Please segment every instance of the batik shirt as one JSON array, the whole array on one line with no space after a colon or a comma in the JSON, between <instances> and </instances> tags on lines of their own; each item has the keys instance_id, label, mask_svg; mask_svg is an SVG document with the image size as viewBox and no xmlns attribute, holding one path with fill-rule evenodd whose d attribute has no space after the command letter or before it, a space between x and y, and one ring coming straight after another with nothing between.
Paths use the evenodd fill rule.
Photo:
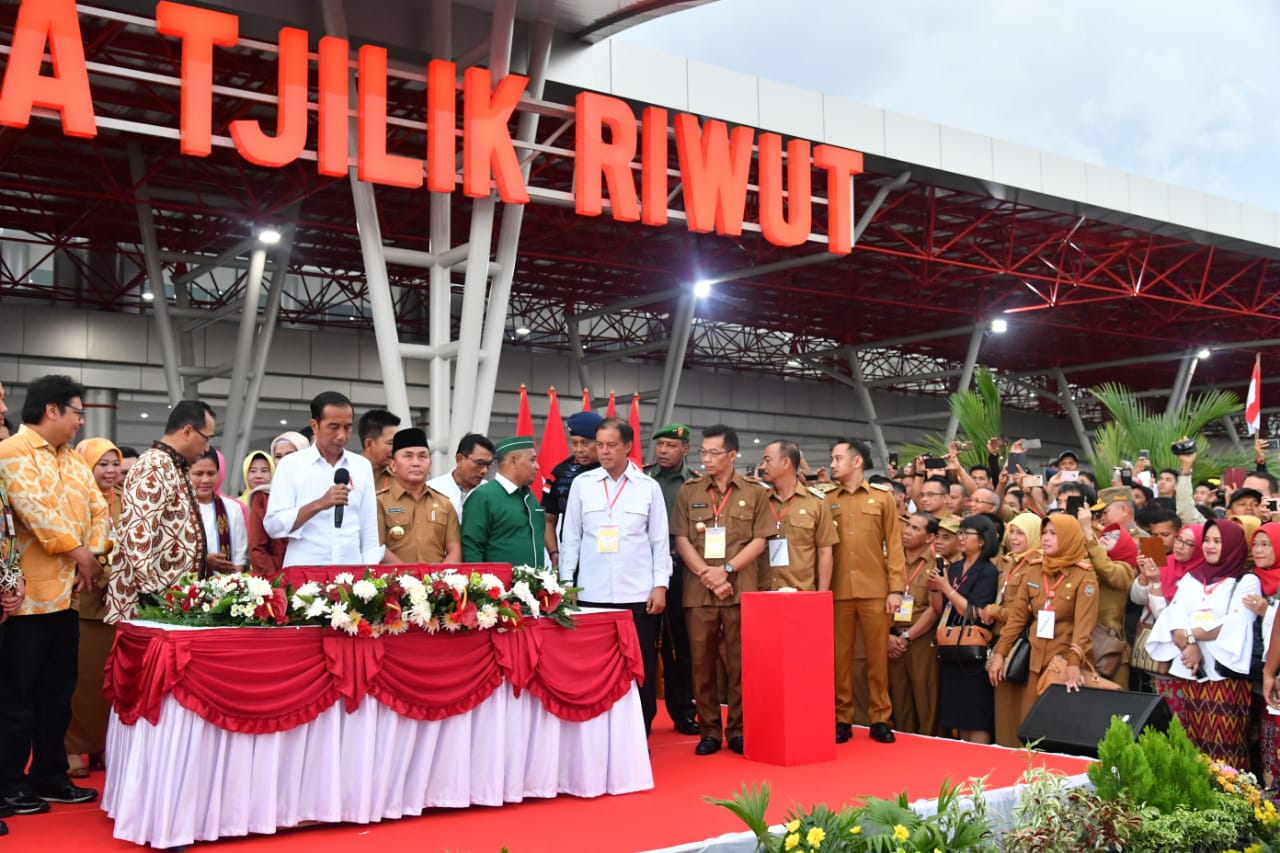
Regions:
<instances>
[{"instance_id":1,"label":"batik shirt","mask_svg":"<svg viewBox=\"0 0 1280 853\"><path fill-rule=\"evenodd\" d=\"M202 571L204 563L206 537L187 474L189 463L166 444L159 444L143 453L128 474L123 489L121 514L118 530L119 541L108 589L106 622L113 623L133 617L139 594L163 591L185 573Z\"/></svg>"},{"instance_id":2,"label":"batik shirt","mask_svg":"<svg viewBox=\"0 0 1280 853\"><path fill-rule=\"evenodd\" d=\"M109 534L109 508L85 460L68 445L55 448L25 424L18 433L0 443L0 484L4 488L15 521L18 562L26 581L26 598L17 615L41 615L75 608L78 603L74 588L77 578L77 564L68 553L82 546L97 554L106 550Z\"/></svg>"}]
</instances>

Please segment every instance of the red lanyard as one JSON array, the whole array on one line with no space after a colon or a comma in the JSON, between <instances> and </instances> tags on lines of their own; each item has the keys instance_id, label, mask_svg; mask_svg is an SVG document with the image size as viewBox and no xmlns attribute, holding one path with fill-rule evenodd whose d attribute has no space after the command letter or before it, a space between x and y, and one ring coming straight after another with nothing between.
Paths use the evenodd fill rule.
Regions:
<instances>
[{"instance_id":1,"label":"red lanyard","mask_svg":"<svg viewBox=\"0 0 1280 853\"><path fill-rule=\"evenodd\" d=\"M1035 551L1028 551L1015 566L1008 571L1004 580L1001 586L997 600L1001 602L1004 600L1004 595L1008 584L1013 574L1020 570L1034 552Z\"/></svg>"},{"instance_id":2,"label":"red lanyard","mask_svg":"<svg viewBox=\"0 0 1280 853\"><path fill-rule=\"evenodd\" d=\"M716 526L719 526L719 518L728 502L730 496L734 486L731 483L726 491L723 499L714 510L714 517ZM711 493L714 497L714 485L711 489Z\"/></svg>"},{"instance_id":3,"label":"red lanyard","mask_svg":"<svg viewBox=\"0 0 1280 853\"><path fill-rule=\"evenodd\" d=\"M624 490L629 480L624 473L621 485L611 501L609 497L608 477L602 480L609 518L612 520L612 511L614 506Z\"/></svg>"},{"instance_id":4,"label":"red lanyard","mask_svg":"<svg viewBox=\"0 0 1280 853\"><path fill-rule=\"evenodd\" d=\"M1064 570L1058 579L1046 592L1046 601L1044 607L1045 610L1052 610L1053 600L1055 596L1055 591L1065 578L1065 572Z\"/></svg>"},{"instance_id":5,"label":"red lanyard","mask_svg":"<svg viewBox=\"0 0 1280 853\"><path fill-rule=\"evenodd\" d=\"M780 516L773 507L773 501L771 498L768 503L771 513L772 513L776 523L777 529L781 529L781 523L789 511L792 505L792 501L788 500L785 505L785 507ZM723 509L723 503L720 508Z\"/></svg>"},{"instance_id":6,"label":"red lanyard","mask_svg":"<svg viewBox=\"0 0 1280 853\"><path fill-rule=\"evenodd\" d=\"M919 558L915 571L908 577L907 577L905 564L904 567L904 577L907 590L908 592L915 579L928 561L924 556Z\"/></svg>"}]
</instances>

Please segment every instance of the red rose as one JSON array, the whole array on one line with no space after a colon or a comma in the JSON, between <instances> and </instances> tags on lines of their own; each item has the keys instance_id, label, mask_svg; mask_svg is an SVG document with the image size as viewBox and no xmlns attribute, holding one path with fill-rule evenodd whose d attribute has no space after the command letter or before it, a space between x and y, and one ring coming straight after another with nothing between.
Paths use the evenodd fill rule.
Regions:
<instances>
[{"instance_id":1,"label":"red rose","mask_svg":"<svg viewBox=\"0 0 1280 853\"><path fill-rule=\"evenodd\" d=\"M372 627L368 621L364 619L361 619L357 627L357 636L366 638L372 636Z\"/></svg>"},{"instance_id":2,"label":"red rose","mask_svg":"<svg viewBox=\"0 0 1280 853\"><path fill-rule=\"evenodd\" d=\"M497 600L502 596L502 591L500 587L493 587L488 590L488 595L491 600Z\"/></svg>"},{"instance_id":3,"label":"red rose","mask_svg":"<svg viewBox=\"0 0 1280 853\"><path fill-rule=\"evenodd\" d=\"M560 607L564 597L559 593L552 593L544 589L538 592L537 596L541 612L546 613L552 613Z\"/></svg>"}]
</instances>

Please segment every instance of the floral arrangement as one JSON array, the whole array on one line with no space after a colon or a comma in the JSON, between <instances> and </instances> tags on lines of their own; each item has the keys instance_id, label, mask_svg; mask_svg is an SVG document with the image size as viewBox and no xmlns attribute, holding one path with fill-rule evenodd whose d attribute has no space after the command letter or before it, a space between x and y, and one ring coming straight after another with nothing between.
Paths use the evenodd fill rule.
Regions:
<instances>
[{"instance_id":1,"label":"floral arrangement","mask_svg":"<svg viewBox=\"0 0 1280 853\"><path fill-rule=\"evenodd\" d=\"M251 574L213 575L203 579L194 574L185 574L166 590L152 596L153 603L139 607L139 618L163 622L177 622L199 626L221 626L225 625L258 626L284 625L289 622L287 592L279 584Z\"/></svg>"},{"instance_id":2,"label":"floral arrangement","mask_svg":"<svg viewBox=\"0 0 1280 853\"><path fill-rule=\"evenodd\" d=\"M511 590L494 574L448 569L422 576L407 574L376 575L367 567L358 578L354 572L342 572L329 581L310 581L293 590L251 574L214 575L203 579L186 574L168 589L153 597L153 603L140 608L139 619L202 626L318 625L358 637L402 634L413 628L430 633L517 629L526 618L550 618L563 627L573 628L572 615L579 610L573 598L575 588L562 585L553 571L521 566L514 569Z\"/></svg>"}]
</instances>

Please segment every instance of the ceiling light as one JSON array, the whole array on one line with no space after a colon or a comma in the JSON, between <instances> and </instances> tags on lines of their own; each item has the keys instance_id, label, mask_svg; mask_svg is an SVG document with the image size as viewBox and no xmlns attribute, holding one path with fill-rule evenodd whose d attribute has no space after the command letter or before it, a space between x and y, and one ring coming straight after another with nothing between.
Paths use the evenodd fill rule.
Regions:
<instances>
[{"instance_id":1,"label":"ceiling light","mask_svg":"<svg viewBox=\"0 0 1280 853\"><path fill-rule=\"evenodd\" d=\"M531 334L531 330L527 327L522 325L515 329L515 334L522 337L527 336Z\"/></svg>"},{"instance_id":2,"label":"ceiling light","mask_svg":"<svg viewBox=\"0 0 1280 853\"><path fill-rule=\"evenodd\" d=\"M149 418L149 414L147 412L143 412L139 414L142 419L146 419Z\"/></svg>"},{"instance_id":3,"label":"ceiling light","mask_svg":"<svg viewBox=\"0 0 1280 853\"><path fill-rule=\"evenodd\" d=\"M282 237L281 233L277 230L273 228L265 228L258 233L257 238L261 243L268 246L277 244L281 241Z\"/></svg>"},{"instance_id":4,"label":"ceiling light","mask_svg":"<svg viewBox=\"0 0 1280 853\"><path fill-rule=\"evenodd\" d=\"M154 300L154 294L150 291L145 291L142 295L142 300L150 302Z\"/></svg>"},{"instance_id":5,"label":"ceiling light","mask_svg":"<svg viewBox=\"0 0 1280 853\"><path fill-rule=\"evenodd\" d=\"M1207 347L1202 347L1196 354L1197 359L1203 360L1209 358L1211 355L1211 350Z\"/></svg>"},{"instance_id":6,"label":"ceiling light","mask_svg":"<svg viewBox=\"0 0 1280 853\"><path fill-rule=\"evenodd\" d=\"M279 421L280 425L288 425L288 420L286 419L282 419Z\"/></svg>"},{"instance_id":7,"label":"ceiling light","mask_svg":"<svg viewBox=\"0 0 1280 853\"><path fill-rule=\"evenodd\" d=\"M1003 318L996 318L991 321L990 327L992 332L996 334L1002 334L1006 332L1008 327L1007 321Z\"/></svg>"},{"instance_id":8,"label":"ceiling light","mask_svg":"<svg viewBox=\"0 0 1280 853\"><path fill-rule=\"evenodd\" d=\"M799 360L795 359L789 359L786 364L790 367L797 368L804 366Z\"/></svg>"},{"instance_id":9,"label":"ceiling light","mask_svg":"<svg viewBox=\"0 0 1280 853\"><path fill-rule=\"evenodd\" d=\"M700 280L694 284L693 290L695 297L701 299L706 298L711 294L712 288L712 283L704 280Z\"/></svg>"}]
</instances>

